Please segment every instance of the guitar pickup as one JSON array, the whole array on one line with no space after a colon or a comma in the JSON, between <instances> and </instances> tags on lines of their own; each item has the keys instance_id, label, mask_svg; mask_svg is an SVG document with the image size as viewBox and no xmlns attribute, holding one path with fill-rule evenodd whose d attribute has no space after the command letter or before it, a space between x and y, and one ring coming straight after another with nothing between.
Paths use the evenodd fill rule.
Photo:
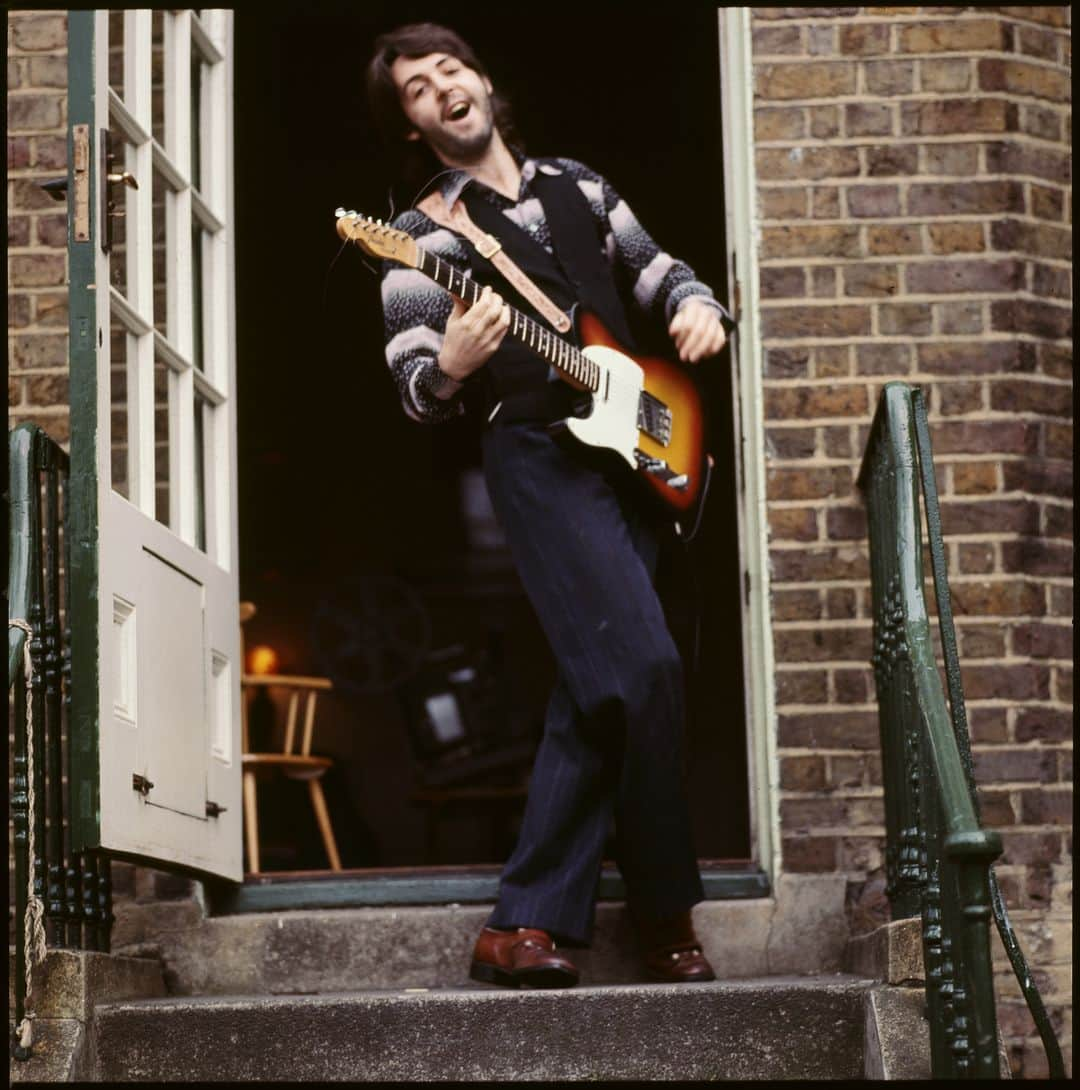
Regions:
<instances>
[{"instance_id":1,"label":"guitar pickup","mask_svg":"<svg viewBox=\"0 0 1080 1090\"><path fill-rule=\"evenodd\" d=\"M646 391L642 391L639 400L637 418L637 427L662 446L668 446L671 440L672 422L672 414L670 408Z\"/></svg>"}]
</instances>

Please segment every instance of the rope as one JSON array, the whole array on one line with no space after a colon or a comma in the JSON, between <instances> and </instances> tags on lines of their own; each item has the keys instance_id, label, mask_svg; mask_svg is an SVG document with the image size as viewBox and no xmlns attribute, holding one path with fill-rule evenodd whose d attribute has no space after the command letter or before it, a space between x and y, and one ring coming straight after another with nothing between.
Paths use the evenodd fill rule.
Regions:
<instances>
[{"instance_id":1,"label":"rope","mask_svg":"<svg viewBox=\"0 0 1080 1090\"><path fill-rule=\"evenodd\" d=\"M32 1020L35 1016L29 1008L32 991L32 973L34 965L43 963L46 955L46 938L43 920L44 908L42 900L36 896L34 886L35 832L35 806L32 695L32 680L33 666L30 648L33 632L26 620L9 620L9 626L22 630L26 636L23 649L25 682L27 692L26 709L28 823L28 897L24 924L26 953L24 1015L16 1030L21 1048L29 1050L33 1040Z\"/></svg>"}]
</instances>

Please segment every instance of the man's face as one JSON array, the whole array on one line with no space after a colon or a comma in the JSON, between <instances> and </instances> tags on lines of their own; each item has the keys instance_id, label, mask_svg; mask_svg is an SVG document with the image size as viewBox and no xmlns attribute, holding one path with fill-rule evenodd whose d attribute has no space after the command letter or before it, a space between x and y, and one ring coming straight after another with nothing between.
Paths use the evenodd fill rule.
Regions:
<instances>
[{"instance_id":1,"label":"man's face","mask_svg":"<svg viewBox=\"0 0 1080 1090\"><path fill-rule=\"evenodd\" d=\"M441 160L451 165L464 165L478 160L490 145L493 129L491 98L492 85L488 80L453 56L445 53L434 53L419 57L399 57L391 63L391 72L403 110L413 129L407 137L412 140L425 139Z\"/></svg>"}]
</instances>

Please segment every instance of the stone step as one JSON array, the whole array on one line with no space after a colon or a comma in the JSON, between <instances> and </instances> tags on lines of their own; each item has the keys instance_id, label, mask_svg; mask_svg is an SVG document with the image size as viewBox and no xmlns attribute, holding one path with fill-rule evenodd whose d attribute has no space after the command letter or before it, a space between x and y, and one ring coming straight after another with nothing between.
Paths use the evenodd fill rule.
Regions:
<instances>
[{"instance_id":1,"label":"stone step","mask_svg":"<svg viewBox=\"0 0 1080 1090\"><path fill-rule=\"evenodd\" d=\"M35 1014L31 1055L26 1060L9 1059L9 1078L11 1082L52 1082L81 1081L88 1077L92 1059L86 1045L88 1023L92 1020L95 1004L103 1000L158 997L166 994L160 963L155 959L125 957L95 952L64 949L48 949L44 962L34 968L30 1007ZM13 1029L15 1004L15 950L9 946L9 1030Z\"/></svg>"},{"instance_id":2,"label":"stone step","mask_svg":"<svg viewBox=\"0 0 1080 1090\"><path fill-rule=\"evenodd\" d=\"M156 939L170 993L177 995L269 995L418 987L443 988L467 985L472 946L491 909L486 905L444 905L286 911L210 917ZM843 912L798 911L808 900L793 898L787 903L764 899L702 902L692 910L696 932L708 957L723 980L841 970L846 928ZM569 951L586 985L636 983L644 980L631 924L622 902L598 904L591 948Z\"/></svg>"},{"instance_id":3,"label":"stone step","mask_svg":"<svg viewBox=\"0 0 1080 1090\"><path fill-rule=\"evenodd\" d=\"M839 974L815 978L782 977L692 985L661 984L518 991L485 987L371 991L317 995L185 997L105 1003L97 1008L94 1031L99 1080L226 1080L369 1081L673 1079L854 1079L864 1073L864 999L871 982Z\"/></svg>"}]
</instances>

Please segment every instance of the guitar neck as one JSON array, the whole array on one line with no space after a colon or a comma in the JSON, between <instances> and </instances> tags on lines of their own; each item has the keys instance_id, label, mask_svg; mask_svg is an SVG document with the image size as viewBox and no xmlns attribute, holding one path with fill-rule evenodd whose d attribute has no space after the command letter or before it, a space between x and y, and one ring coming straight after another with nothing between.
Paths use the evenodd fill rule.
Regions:
<instances>
[{"instance_id":1,"label":"guitar neck","mask_svg":"<svg viewBox=\"0 0 1080 1090\"><path fill-rule=\"evenodd\" d=\"M552 331L510 306L510 325L507 332L549 363L574 385L595 392L600 388L600 371L598 365ZM418 262L416 267L450 293L470 306L478 300L483 287L452 266L417 246Z\"/></svg>"}]
</instances>

